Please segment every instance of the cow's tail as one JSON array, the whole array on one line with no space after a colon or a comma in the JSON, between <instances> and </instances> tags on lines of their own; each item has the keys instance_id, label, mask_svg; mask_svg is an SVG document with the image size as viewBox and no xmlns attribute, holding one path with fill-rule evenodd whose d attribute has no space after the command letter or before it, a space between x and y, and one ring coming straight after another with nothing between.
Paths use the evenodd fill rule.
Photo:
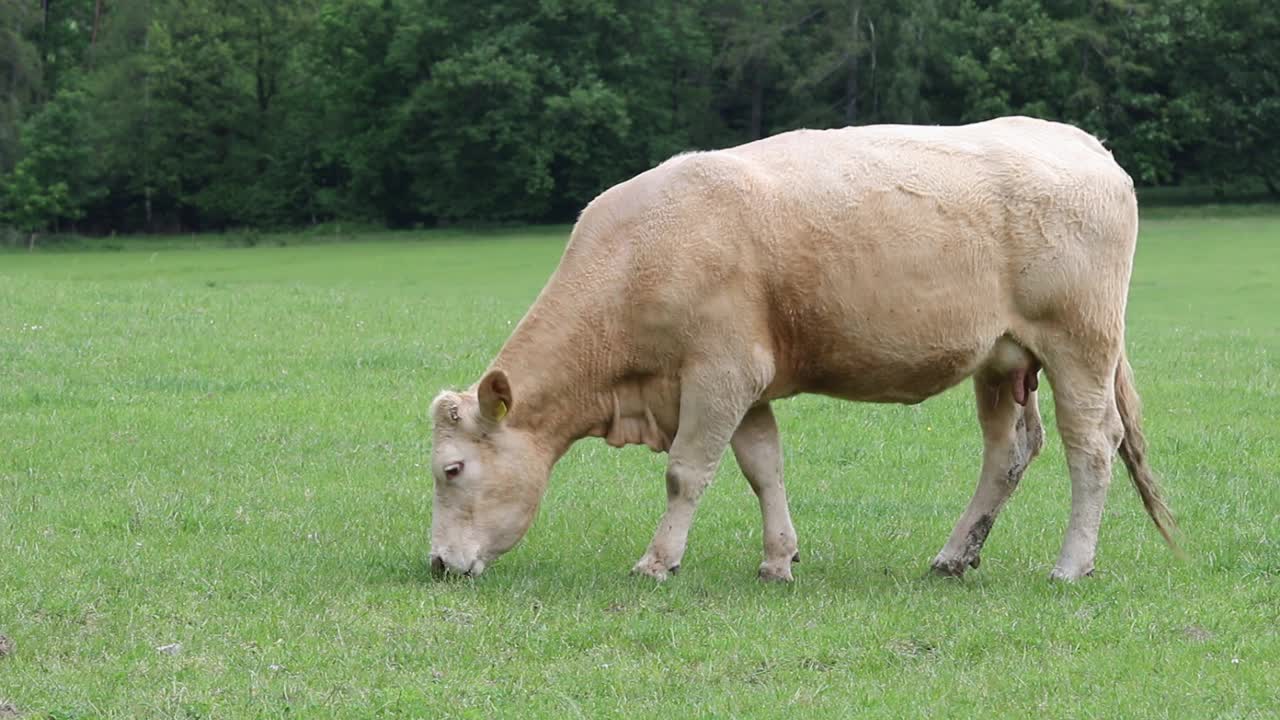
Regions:
<instances>
[{"instance_id":1,"label":"cow's tail","mask_svg":"<svg viewBox=\"0 0 1280 720\"><path fill-rule=\"evenodd\" d=\"M1132 369L1126 355L1122 352L1116 371L1115 384L1115 396L1124 431L1124 437L1119 446L1119 453L1151 519L1172 550L1180 557L1185 556L1175 538L1178 532L1176 523L1161 494L1156 477L1148 464L1146 442L1141 427L1141 402L1135 387Z\"/></svg>"}]
</instances>

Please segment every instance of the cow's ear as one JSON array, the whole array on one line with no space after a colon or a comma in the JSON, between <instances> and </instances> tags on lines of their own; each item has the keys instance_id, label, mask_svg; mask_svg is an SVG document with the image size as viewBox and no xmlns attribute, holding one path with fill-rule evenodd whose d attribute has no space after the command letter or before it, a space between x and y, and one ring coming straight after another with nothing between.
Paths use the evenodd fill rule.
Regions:
<instances>
[{"instance_id":1,"label":"cow's ear","mask_svg":"<svg viewBox=\"0 0 1280 720\"><path fill-rule=\"evenodd\" d=\"M488 372L480 382L477 393L481 417L492 423L498 423L505 417L512 405L512 395L510 383L505 373L499 369L495 369Z\"/></svg>"},{"instance_id":2,"label":"cow's ear","mask_svg":"<svg viewBox=\"0 0 1280 720\"><path fill-rule=\"evenodd\" d=\"M456 392L443 391L433 401L430 407L430 414L433 424L438 426L455 425L461 423L461 398Z\"/></svg>"}]
</instances>

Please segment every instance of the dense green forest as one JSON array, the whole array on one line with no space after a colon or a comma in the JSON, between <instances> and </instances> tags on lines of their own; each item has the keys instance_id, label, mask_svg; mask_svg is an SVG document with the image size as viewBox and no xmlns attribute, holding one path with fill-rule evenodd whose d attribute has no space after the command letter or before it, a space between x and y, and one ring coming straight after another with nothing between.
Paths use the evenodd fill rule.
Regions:
<instances>
[{"instance_id":1,"label":"dense green forest","mask_svg":"<svg viewBox=\"0 0 1280 720\"><path fill-rule=\"evenodd\" d=\"M892 122L948 124L1018 113L1069 121L1100 135L1141 185L1237 186L1241 181L1280 194L1280 3L1270 0L483 0L4 0L0 5L0 222L24 237L49 231L92 233L298 226L339 219L407 226L479 221L569 220L595 193L682 150L725 146L792 128Z\"/></svg>"}]
</instances>

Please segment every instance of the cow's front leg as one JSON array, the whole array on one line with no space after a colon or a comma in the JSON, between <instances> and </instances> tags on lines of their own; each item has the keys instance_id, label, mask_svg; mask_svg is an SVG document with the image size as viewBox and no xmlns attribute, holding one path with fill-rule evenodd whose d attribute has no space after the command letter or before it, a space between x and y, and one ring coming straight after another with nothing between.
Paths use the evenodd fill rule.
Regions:
<instances>
[{"instance_id":1,"label":"cow's front leg","mask_svg":"<svg viewBox=\"0 0 1280 720\"><path fill-rule=\"evenodd\" d=\"M659 523L653 539L646 552L633 568L631 573L647 575L661 581L678 570L687 544L687 539L696 507L701 495L713 477L718 463L693 465L687 465L673 456L666 471L667 497L667 508Z\"/></svg>"},{"instance_id":2,"label":"cow's front leg","mask_svg":"<svg viewBox=\"0 0 1280 720\"><path fill-rule=\"evenodd\" d=\"M797 539L790 515L783 479L783 459L780 439L775 419L768 405L759 405L749 411L732 437L731 445L739 466L758 498L762 515L764 558L759 570L761 580L792 581L791 565L797 558Z\"/></svg>"},{"instance_id":3,"label":"cow's front leg","mask_svg":"<svg viewBox=\"0 0 1280 720\"><path fill-rule=\"evenodd\" d=\"M710 372L688 374L682 378L681 403L678 428L669 453L669 461L666 473L667 505L648 550L631 570L663 581L679 568L686 546L691 523L700 497L712 480L732 436L763 387L754 387L748 382L734 382L735 373L713 368ZM744 377L759 377L760 373L744 373Z\"/></svg>"}]
</instances>

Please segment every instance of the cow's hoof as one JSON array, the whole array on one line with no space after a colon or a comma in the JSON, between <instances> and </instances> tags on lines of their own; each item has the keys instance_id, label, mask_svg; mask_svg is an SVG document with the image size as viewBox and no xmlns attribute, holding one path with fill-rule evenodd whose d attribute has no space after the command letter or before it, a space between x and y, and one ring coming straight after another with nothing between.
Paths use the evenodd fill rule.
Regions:
<instances>
[{"instance_id":1,"label":"cow's hoof","mask_svg":"<svg viewBox=\"0 0 1280 720\"><path fill-rule=\"evenodd\" d=\"M678 572L679 565L675 565L669 568L664 563L646 555L632 568L631 575L636 576L646 576L660 582L666 580L672 575Z\"/></svg>"},{"instance_id":2,"label":"cow's hoof","mask_svg":"<svg viewBox=\"0 0 1280 720\"><path fill-rule=\"evenodd\" d=\"M977 568L981 561L976 557L970 561L963 558L947 558L939 555L931 563L931 574L938 577L957 578L962 578L969 567Z\"/></svg>"},{"instance_id":3,"label":"cow's hoof","mask_svg":"<svg viewBox=\"0 0 1280 720\"><path fill-rule=\"evenodd\" d=\"M758 576L761 581L768 582L793 582L793 577L790 566L792 561L766 561L761 564L758 572Z\"/></svg>"},{"instance_id":4,"label":"cow's hoof","mask_svg":"<svg viewBox=\"0 0 1280 720\"><path fill-rule=\"evenodd\" d=\"M1075 570L1061 567L1055 567L1050 576L1051 581L1057 581L1071 583L1075 582L1086 577L1091 577L1095 571L1092 566Z\"/></svg>"}]
</instances>

